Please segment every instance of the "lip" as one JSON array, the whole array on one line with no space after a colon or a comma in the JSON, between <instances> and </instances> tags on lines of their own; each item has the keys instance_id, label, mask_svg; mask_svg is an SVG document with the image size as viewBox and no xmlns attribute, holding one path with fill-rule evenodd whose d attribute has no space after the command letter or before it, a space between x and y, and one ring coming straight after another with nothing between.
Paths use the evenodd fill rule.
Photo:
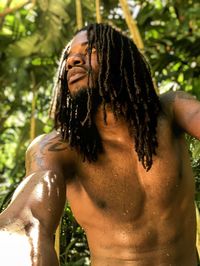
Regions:
<instances>
[{"instance_id":1,"label":"lip","mask_svg":"<svg viewBox=\"0 0 200 266\"><path fill-rule=\"evenodd\" d=\"M79 67L74 67L68 71L67 78L68 84L74 83L75 82L81 79L87 75L87 71L83 68Z\"/></svg>"}]
</instances>

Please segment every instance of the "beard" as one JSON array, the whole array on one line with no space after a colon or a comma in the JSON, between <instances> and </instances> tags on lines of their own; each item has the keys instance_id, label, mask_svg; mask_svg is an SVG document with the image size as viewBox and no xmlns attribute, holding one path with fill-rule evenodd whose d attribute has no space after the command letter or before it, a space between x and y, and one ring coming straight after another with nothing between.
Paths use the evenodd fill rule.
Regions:
<instances>
[{"instance_id":1,"label":"beard","mask_svg":"<svg viewBox=\"0 0 200 266\"><path fill-rule=\"evenodd\" d=\"M71 118L72 116L74 120L74 123L76 119L76 124L79 124L79 126L85 126L89 127L93 122L94 124L94 118L97 112L98 108L101 104L102 100L100 94L99 96L99 91L97 87L93 88L83 87L78 90L75 94L71 95L70 96L71 106L70 110L71 114Z\"/></svg>"},{"instance_id":2,"label":"beard","mask_svg":"<svg viewBox=\"0 0 200 266\"><path fill-rule=\"evenodd\" d=\"M67 101L67 106L63 122L61 126L61 131L63 139L67 140L71 148L75 148L83 157L83 160L94 161L97 159L97 155L103 151L102 141L95 123L95 116L99 107L102 103L102 99L99 93L98 88L84 88L79 89L75 94L71 95L68 92Z\"/></svg>"}]
</instances>

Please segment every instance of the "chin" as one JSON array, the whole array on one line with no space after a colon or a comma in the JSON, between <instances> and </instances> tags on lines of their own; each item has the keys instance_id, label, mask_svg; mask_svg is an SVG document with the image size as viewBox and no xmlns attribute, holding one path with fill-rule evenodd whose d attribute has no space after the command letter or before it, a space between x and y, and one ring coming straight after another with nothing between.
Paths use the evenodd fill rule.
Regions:
<instances>
[{"instance_id":1,"label":"chin","mask_svg":"<svg viewBox=\"0 0 200 266\"><path fill-rule=\"evenodd\" d=\"M88 85L88 76L86 76L86 77L71 84L68 84L68 89L72 97L74 96L81 91L96 87L96 86L91 85L94 83L90 80Z\"/></svg>"},{"instance_id":2,"label":"chin","mask_svg":"<svg viewBox=\"0 0 200 266\"><path fill-rule=\"evenodd\" d=\"M76 96L81 94L85 92L89 89L88 86L83 86L79 87L81 86L77 86L72 89L69 89L71 97L74 98L76 98Z\"/></svg>"}]
</instances>

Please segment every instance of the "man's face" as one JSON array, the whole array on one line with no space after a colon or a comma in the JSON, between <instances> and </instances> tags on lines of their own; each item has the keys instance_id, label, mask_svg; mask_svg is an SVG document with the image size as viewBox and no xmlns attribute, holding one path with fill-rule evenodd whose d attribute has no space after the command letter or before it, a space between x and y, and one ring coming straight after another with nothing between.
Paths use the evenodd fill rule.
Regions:
<instances>
[{"instance_id":1,"label":"man's face","mask_svg":"<svg viewBox=\"0 0 200 266\"><path fill-rule=\"evenodd\" d=\"M74 96L81 90L89 87L91 88L94 87L97 80L98 75L99 67L97 60L97 53L95 48L92 48L91 59L91 61L92 75L90 75L89 84L88 82L89 64L88 45L87 32L85 31L80 31L72 40L68 51L68 55L66 61L67 78L68 86L71 95Z\"/></svg>"}]
</instances>

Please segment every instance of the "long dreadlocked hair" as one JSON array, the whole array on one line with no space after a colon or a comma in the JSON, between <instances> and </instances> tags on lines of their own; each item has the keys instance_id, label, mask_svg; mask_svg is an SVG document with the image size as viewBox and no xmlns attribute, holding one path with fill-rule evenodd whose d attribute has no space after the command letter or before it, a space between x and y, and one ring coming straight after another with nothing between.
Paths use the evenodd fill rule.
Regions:
<instances>
[{"instance_id":1,"label":"long dreadlocked hair","mask_svg":"<svg viewBox=\"0 0 200 266\"><path fill-rule=\"evenodd\" d=\"M108 25L104 24L91 24L79 31L87 31L90 68L91 70L91 55L92 47L95 47L97 51L97 58L99 65L99 71L97 85L103 109L105 125L106 123L106 105L109 104L116 119L122 116L127 123L130 133L133 137L138 158L142 163L144 168L148 171L151 167L153 162L152 158L156 151L158 145L156 135L157 119L160 108L160 102L153 85L150 68L142 54L138 50L133 41ZM79 128L74 124L76 120L76 112L71 112L75 107L68 89L67 81L66 77L67 73L65 66L65 59L66 61L68 47L66 47L62 55L58 72L58 76L54 91L54 95L51 112L54 112L55 128L61 130L63 138L68 141L71 147L75 147L88 161L96 161L99 153L103 151L101 139L95 124L92 127L93 115L91 112L90 90L88 90L88 96L87 115L84 123L79 123ZM92 75L90 70L88 75ZM89 85L89 77L88 79L88 87Z\"/></svg>"}]
</instances>

